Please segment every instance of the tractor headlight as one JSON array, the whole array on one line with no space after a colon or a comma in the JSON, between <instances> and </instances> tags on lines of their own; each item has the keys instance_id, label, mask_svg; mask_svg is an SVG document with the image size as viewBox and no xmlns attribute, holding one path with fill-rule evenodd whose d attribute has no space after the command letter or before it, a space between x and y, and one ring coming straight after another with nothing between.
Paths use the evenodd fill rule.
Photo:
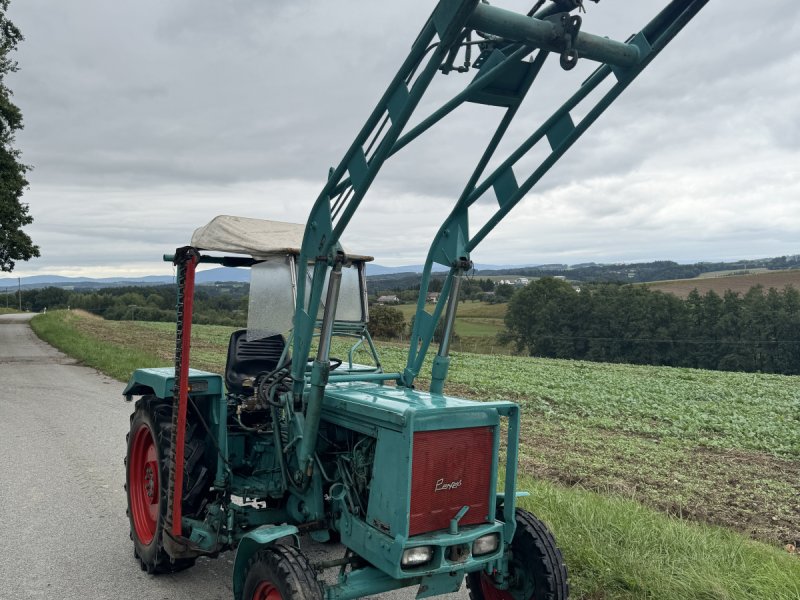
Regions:
<instances>
[{"instance_id":1,"label":"tractor headlight","mask_svg":"<svg viewBox=\"0 0 800 600\"><path fill-rule=\"evenodd\" d=\"M405 550L401 559L401 567L415 567L429 562L433 556L433 548L430 546L418 546Z\"/></svg>"},{"instance_id":2,"label":"tractor headlight","mask_svg":"<svg viewBox=\"0 0 800 600\"><path fill-rule=\"evenodd\" d=\"M472 551L472 556L480 556L492 553L497 550L499 543L499 535L496 533L492 533L478 538L473 542Z\"/></svg>"}]
</instances>

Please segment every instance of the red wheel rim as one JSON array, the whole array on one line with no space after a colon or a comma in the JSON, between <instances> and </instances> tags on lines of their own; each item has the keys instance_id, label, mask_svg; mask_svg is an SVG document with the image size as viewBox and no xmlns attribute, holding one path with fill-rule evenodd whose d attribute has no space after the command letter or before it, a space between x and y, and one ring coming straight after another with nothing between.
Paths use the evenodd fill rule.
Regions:
<instances>
[{"instance_id":1,"label":"red wheel rim","mask_svg":"<svg viewBox=\"0 0 800 600\"><path fill-rule=\"evenodd\" d=\"M155 534L158 515L160 494L158 462L155 443L149 426L142 424L134 433L128 465L128 482L131 514L134 528L137 537L142 544L147 545L153 540Z\"/></svg>"},{"instance_id":2,"label":"red wheel rim","mask_svg":"<svg viewBox=\"0 0 800 600\"><path fill-rule=\"evenodd\" d=\"M269 581L262 581L258 586L254 592L251 600L282 600L282 597L278 589Z\"/></svg>"},{"instance_id":3,"label":"red wheel rim","mask_svg":"<svg viewBox=\"0 0 800 600\"><path fill-rule=\"evenodd\" d=\"M481 577L480 581L481 589L484 600L514 600L511 594L506 590L501 590L496 588L491 577L485 573L481 573Z\"/></svg>"}]
</instances>

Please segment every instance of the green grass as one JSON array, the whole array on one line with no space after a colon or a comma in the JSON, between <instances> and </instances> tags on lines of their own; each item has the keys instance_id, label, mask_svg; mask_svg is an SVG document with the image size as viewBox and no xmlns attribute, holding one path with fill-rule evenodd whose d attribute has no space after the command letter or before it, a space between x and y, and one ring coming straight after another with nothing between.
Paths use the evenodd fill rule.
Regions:
<instances>
[{"instance_id":1,"label":"green grass","mask_svg":"<svg viewBox=\"0 0 800 600\"><path fill-rule=\"evenodd\" d=\"M800 538L800 506L796 486L800 478L800 377L731 373L454 353L448 391L475 398L513 398L522 405L523 421L520 454L520 487L534 493L521 503L553 525L570 569L574 597L589 600L612 599L799 599L800 560L775 547ZM110 322L73 311L36 316L32 325L42 337L90 365L124 381L136 367L171 365L175 325L163 323ZM193 328L193 366L221 373L231 327L197 326ZM386 370L399 370L405 364L406 348L395 344L379 344ZM771 542L771 546L754 542L730 529ZM345 356L345 346L334 343L334 355ZM729 530L696 523L725 524Z\"/></svg>"},{"instance_id":2,"label":"green grass","mask_svg":"<svg viewBox=\"0 0 800 600\"><path fill-rule=\"evenodd\" d=\"M459 303L455 326L457 337L452 344L452 349L456 351L507 355L512 353L513 349L510 345L500 344L497 340L497 335L505 329L503 319L507 309L507 303L489 304L481 302L468 301ZM402 304L394 307L401 311L409 325L416 310L416 304ZM435 304L428 304L425 309L431 313L435 308Z\"/></svg>"},{"instance_id":3,"label":"green grass","mask_svg":"<svg viewBox=\"0 0 800 600\"><path fill-rule=\"evenodd\" d=\"M473 393L486 397L518 398L528 410L573 424L620 431L663 440L678 440L708 447L762 451L782 456L800 457L800 377L707 371L698 370L511 357L456 355L450 381L470 387Z\"/></svg>"},{"instance_id":4,"label":"green grass","mask_svg":"<svg viewBox=\"0 0 800 600\"><path fill-rule=\"evenodd\" d=\"M0 307L0 315L7 314L15 314L20 312L19 310L12 308Z\"/></svg>"},{"instance_id":5,"label":"green grass","mask_svg":"<svg viewBox=\"0 0 800 600\"><path fill-rule=\"evenodd\" d=\"M490 304L476 301L463 301L459 303L457 314L457 318L465 317L474 318L480 318L503 319L506 313L507 307L507 303ZM402 312L409 323L416 311L416 303L409 303L407 304L400 304L392 307ZM431 313L435 308L436 304L426 304L426 310Z\"/></svg>"},{"instance_id":6,"label":"green grass","mask_svg":"<svg viewBox=\"0 0 800 600\"><path fill-rule=\"evenodd\" d=\"M507 309L507 303L490 304L479 302L467 301L469 302L461 302L458 307L457 316L461 317L480 318L490 318L502 320L505 316Z\"/></svg>"},{"instance_id":7,"label":"green grass","mask_svg":"<svg viewBox=\"0 0 800 600\"><path fill-rule=\"evenodd\" d=\"M520 499L520 505L541 517L557 534L569 571L573 597L584 599L630 600L639 599L677 600L798 600L800 596L800 560L779 550L753 541L724 528L699 525L657 514L635 502L615 497L607 497L577 489L566 489L523 477L518 487L531 491L531 497Z\"/></svg>"},{"instance_id":8,"label":"green grass","mask_svg":"<svg viewBox=\"0 0 800 600\"><path fill-rule=\"evenodd\" d=\"M31 322L31 327L39 337L65 353L76 358L86 365L94 368L120 381L127 381L134 369L144 366L152 367L169 366L173 361L160 357L152 351L119 343L119 340L109 341L89 330L82 330L77 325L83 320L95 320L103 323L107 323L96 317L88 317L76 312L53 311L35 316Z\"/></svg>"}]
</instances>

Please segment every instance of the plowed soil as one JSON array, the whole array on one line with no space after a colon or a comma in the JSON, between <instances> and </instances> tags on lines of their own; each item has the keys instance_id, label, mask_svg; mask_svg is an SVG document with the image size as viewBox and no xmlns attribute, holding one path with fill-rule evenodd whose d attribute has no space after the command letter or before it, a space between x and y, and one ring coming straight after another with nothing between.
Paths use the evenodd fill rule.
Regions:
<instances>
[{"instance_id":1,"label":"plowed soil","mask_svg":"<svg viewBox=\"0 0 800 600\"><path fill-rule=\"evenodd\" d=\"M800 290L800 270L785 270L743 275L700 278L665 281L645 284L651 289L673 294L683 299L687 297L692 290L697 289L701 295L712 290L721 296L728 290L738 293L743 294L756 285L762 285L765 289L774 288L781 290L787 286L792 286Z\"/></svg>"}]
</instances>

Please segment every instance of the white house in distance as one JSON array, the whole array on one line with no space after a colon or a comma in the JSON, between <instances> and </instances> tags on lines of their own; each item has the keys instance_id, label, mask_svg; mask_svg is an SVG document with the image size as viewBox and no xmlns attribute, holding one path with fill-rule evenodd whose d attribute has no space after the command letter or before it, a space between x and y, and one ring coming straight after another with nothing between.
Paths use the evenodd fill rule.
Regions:
<instances>
[{"instance_id":1,"label":"white house in distance","mask_svg":"<svg viewBox=\"0 0 800 600\"><path fill-rule=\"evenodd\" d=\"M400 301L397 295L385 295L377 297L377 304L399 304Z\"/></svg>"},{"instance_id":2,"label":"white house in distance","mask_svg":"<svg viewBox=\"0 0 800 600\"><path fill-rule=\"evenodd\" d=\"M509 285L518 287L522 287L527 286L530 280L524 277L520 277L516 279L502 279L497 282L498 285Z\"/></svg>"}]
</instances>

